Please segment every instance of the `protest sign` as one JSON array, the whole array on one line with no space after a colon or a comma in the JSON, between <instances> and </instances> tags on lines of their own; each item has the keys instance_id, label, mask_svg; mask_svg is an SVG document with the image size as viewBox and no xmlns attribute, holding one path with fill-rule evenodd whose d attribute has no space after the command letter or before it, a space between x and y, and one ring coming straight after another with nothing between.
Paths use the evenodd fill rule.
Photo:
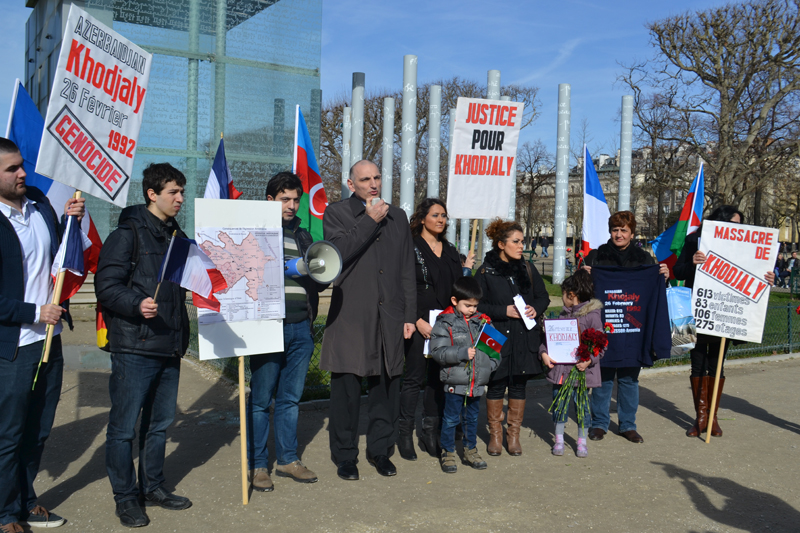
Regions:
<instances>
[{"instance_id":1,"label":"protest sign","mask_svg":"<svg viewBox=\"0 0 800 533\"><path fill-rule=\"evenodd\" d=\"M699 250L707 255L704 265L698 265L693 289L692 304L697 333L757 343L761 342L769 299L770 287L763 275L773 270L778 251L778 230L776 229L707 220L703 222Z\"/></svg>"},{"instance_id":2,"label":"protest sign","mask_svg":"<svg viewBox=\"0 0 800 533\"><path fill-rule=\"evenodd\" d=\"M514 169L520 128L525 104L507 101L464 98L459 97L456 110L456 120L449 158L448 191L447 211L451 218L508 218L511 189L515 182Z\"/></svg>"},{"instance_id":3,"label":"protest sign","mask_svg":"<svg viewBox=\"0 0 800 533\"><path fill-rule=\"evenodd\" d=\"M125 208L141 124L152 59L151 55L73 4L69 12L45 121L45 126L35 172Z\"/></svg>"},{"instance_id":4,"label":"protest sign","mask_svg":"<svg viewBox=\"0 0 800 533\"><path fill-rule=\"evenodd\" d=\"M545 330L547 353L552 362L556 364L575 364L579 362L576 355L580 344L580 337L577 319L548 319L544 321L545 323Z\"/></svg>"}]
</instances>

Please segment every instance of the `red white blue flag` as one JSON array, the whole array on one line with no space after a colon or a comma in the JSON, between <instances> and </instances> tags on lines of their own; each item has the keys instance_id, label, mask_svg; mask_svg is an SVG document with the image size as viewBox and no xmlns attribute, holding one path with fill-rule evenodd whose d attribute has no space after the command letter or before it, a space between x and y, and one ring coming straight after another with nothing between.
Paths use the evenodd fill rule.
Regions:
<instances>
[{"instance_id":1,"label":"red white blue flag","mask_svg":"<svg viewBox=\"0 0 800 533\"><path fill-rule=\"evenodd\" d=\"M224 146L224 142L221 138L212 166L206 189L204 194L204 198L215 199L238 199L243 193L238 191L233 184L233 179L228 166L225 154Z\"/></svg>"},{"instance_id":2,"label":"red white blue flag","mask_svg":"<svg viewBox=\"0 0 800 533\"><path fill-rule=\"evenodd\" d=\"M171 239L170 244L159 271L159 282L166 280L171 281L192 292L193 304L198 307L220 311L220 303L213 294L228 288L224 278L209 257L199 248L194 240L183 238L175 236Z\"/></svg>"},{"instance_id":3,"label":"red white blue flag","mask_svg":"<svg viewBox=\"0 0 800 533\"><path fill-rule=\"evenodd\" d=\"M584 199L581 254L586 257L591 249L595 249L609 240L608 223L610 212L596 171L590 153L584 144Z\"/></svg>"}]
</instances>

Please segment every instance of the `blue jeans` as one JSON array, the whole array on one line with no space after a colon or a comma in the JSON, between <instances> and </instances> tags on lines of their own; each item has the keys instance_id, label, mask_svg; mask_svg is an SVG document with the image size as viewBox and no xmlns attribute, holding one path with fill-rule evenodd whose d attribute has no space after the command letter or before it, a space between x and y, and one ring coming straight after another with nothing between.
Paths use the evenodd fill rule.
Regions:
<instances>
[{"instance_id":1,"label":"blue jeans","mask_svg":"<svg viewBox=\"0 0 800 533\"><path fill-rule=\"evenodd\" d=\"M251 469L268 467L268 455L267 442L269 434L270 418L269 409L274 397L275 402L274 415L276 460L279 465L286 465L298 460L297 451L297 430L299 411L299 402L303 392L305 380L314 346L309 319L302 322L284 325L284 352L250 356L251 382L251 392L247 404L248 422L251 429L248 435L248 462Z\"/></svg>"},{"instance_id":2,"label":"blue jeans","mask_svg":"<svg viewBox=\"0 0 800 533\"><path fill-rule=\"evenodd\" d=\"M442 426L440 434L440 442L443 449L448 452L455 452L455 427L463 420L462 426L464 437L464 446L468 449L477 448L477 426L480 407L480 397L467 397L465 406L465 396L445 392L445 402Z\"/></svg>"},{"instance_id":3,"label":"blue jeans","mask_svg":"<svg viewBox=\"0 0 800 533\"><path fill-rule=\"evenodd\" d=\"M547 246L543 246L542 249L542 257L549 257L548 255L548 251Z\"/></svg>"},{"instance_id":4,"label":"blue jeans","mask_svg":"<svg viewBox=\"0 0 800 533\"><path fill-rule=\"evenodd\" d=\"M0 390L0 468L0 526L26 519L29 511L37 505L37 497L32 485L37 476L44 445L53 425L57 405L60 397L63 373L63 361L60 335L53 338L48 364L43 363L33 390L32 385L42 353L43 341L19 348L15 359L11 361L0 359L0 375L4 379Z\"/></svg>"},{"instance_id":5,"label":"blue jeans","mask_svg":"<svg viewBox=\"0 0 800 533\"><path fill-rule=\"evenodd\" d=\"M639 379L640 367L608 368L601 366L602 387L594 388L591 395L591 416L592 420L591 427L608 431L610 420L610 402L613 390L614 376L617 380L617 409L620 433L636 429L636 414L639 402Z\"/></svg>"},{"instance_id":6,"label":"blue jeans","mask_svg":"<svg viewBox=\"0 0 800 533\"><path fill-rule=\"evenodd\" d=\"M569 410L560 417L558 417L555 411L552 413L553 423L567 423ZM583 419L583 427L589 429L591 422L591 406ZM576 395L577 389L573 387L573 390L569 402L570 406L575 406L576 418L577 421L577 412ZM553 399L555 399L562 386L560 385L553 385Z\"/></svg>"},{"instance_id":7,"label":"blue jeans","mask_svg":"<svg viewBox=\"0 0 800 533\"><path fill-rule=\"evenodd\" d=\"M114 352L111 356L112 368L109 384L111 403L106 444L106 467L116 503L136 499L140 493L145 494L153 492L165 482L163 471L166 442L166 429L172 424L175 415L181 364L180 358L172 356L149 356ZM138 482L133 463L133 443L136 433L136 422L140 414Z\"/></svg>"}]
</instances>

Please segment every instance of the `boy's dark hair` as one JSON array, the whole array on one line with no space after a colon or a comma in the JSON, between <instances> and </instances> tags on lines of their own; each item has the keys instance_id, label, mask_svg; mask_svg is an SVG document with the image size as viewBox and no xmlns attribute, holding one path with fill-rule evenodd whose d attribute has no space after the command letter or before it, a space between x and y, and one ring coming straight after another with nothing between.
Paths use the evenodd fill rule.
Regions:
<instances>
[{"instance_id":1,"label":"boy's dark hair","mask_svg":"<svg viewBox=\"0 0 800 533\"><path fill-rule=\"evenodd\" d=\"M17 153L20 151L17 145L12 141L4 137L0 137L0 154L13 153Z\"/></svg>"},{"instance_id":2,"label":"boy's dark hair","mask_svg":"<svg viewBox=\"0 0 800 533\"><path fill-rule=\"evenodd\" d=\"M464 276L457 279L453 285L451 295L458 301L469 299L473 299L480 300L482 297L482 290L479 284L475 278L468 276Z\"/></svg>"},{"instance_id":3,"label":"boy's dark hair","mask_svg":"<svg viewBox=\"0 0 800 533\"><path fill-rule=\"evenodd\" d=\"M160 194L167 184L173 181L180 187L185 187L186 183L186 177L182 172L168 163L151 163L143 172L142 188L146 205L149 205L151 202L148 196L148 190L152 189L157 195Z\"/></svg>"},{"instance_id":4,"label":"boy's dark hair","mask_svg":"<svg viewBox=\"0 0 800 533\"><path fill-rule=\"evenodd\" d=\"M580 302L585 302L594 297L594 290L593 281L589 272L583 269L579 269L578 271L564 280L561 285L562 293L573 293Z\"/></svg>"},{"instance_id":5,"label":"boy's dark hair","mask_svg":"<svg viewBox=\"0 0 800 533\"><path fill-rule=\"evenodd\" d=\"M282 192L287 191L296 190L298 194L298 198L301 198L303 194L303 187L301 179L296 175L287 171L277 173L268 182L266 189L265 197L270 196L274 199Z\"/></svg>"}]
</instances>

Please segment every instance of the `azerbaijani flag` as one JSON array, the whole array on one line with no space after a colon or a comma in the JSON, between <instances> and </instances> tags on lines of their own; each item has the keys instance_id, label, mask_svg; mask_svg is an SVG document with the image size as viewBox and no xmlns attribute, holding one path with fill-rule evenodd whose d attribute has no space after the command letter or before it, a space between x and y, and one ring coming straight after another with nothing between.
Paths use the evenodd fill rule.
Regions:
<instances>
[{"instance_id":1,"label":"azerbaijani flag","mask_svg":"<svg viewBox=\"0 0 800 533\"><path fill-rule=\"evenodd\" d=\"M199 248L194 240L183 238L175 236L171 239L170 244L159 271L159 283L165 280L171 281L192 292L193 304L198 307L220 311L220 302L214 297L214 293L227 289L227 283L222 275L208 256Z\"/></svg>"},{"instance_id":2,"label":"azerbaijani flag","mask_svg":"<svg viewBox=\"0 0 800 533\"><path fill-rule=\"evenodd\" d=\"M704 178L702 161L698 173L691 185L678 221L651 242L658 262L667 264L670 270L670 278L675 279L672 269L680 254L687 236L695 232L700 227L704 206Z\"/></svg>"},{"instance_id":3,"label":"azerbaijani flag","mask_svg":"<svg viewBox=\"0 0 800 533\"><path fill-rule=\"evenodd\" d=\"M581 252L584 258L589 254L590 250L595 249L609 240L608 223L610 212L590 154L585 144L584 147L584 194L582 240Z\"/></svg>"},{"instance_id":4,"label":"azerbaijani flag","mask_svg":"<svg viewBox=\"0 0 800 533\"><path fill-rule=\"evenodd\" d=\"M75 189L59 182L35 173L35 168L44 127L44 119L19 80L17 78L5 137L16 143L23 158L23 167L27 173L26 184L39 189L45 194L56 212L60 213L68 200L74 196ZM102 241L87 209L79 228L89 239L91 246L86 255L85 267L86 271L96 272Z\"/></svg>"},{"instance_id":5,"label":"azerbaijani flag","mask_svg":"<svg viewBox=\"0 0 800 533\"><path fill-rule=\"evenodd\" d=\"M310 232L314 241L323 240L322 222L325 209L328 204L326 193L319 174L319 170L309 132L299 105L296 105L295 136L293 166L293 173L299 177L303 184L303 193L298 210L298 214L301 219L301 226Z\"/></svg>"},{"instance_id":6,"label":"azerbaijani flag","mask_svg":"<svg viewBox=\"0 0 800 533\"><path fill-rule=\"evenodd\" d=\"M479 336L476 346L477 349L485 353L490 357L499 360L502 347L507 339L506 337L490 324L485 324Z\"/></svg>"},{"instance_id":7,"label":"azerbaijani flag","mask_svg":"<svg viewBox=\"0 0 800 533\"><path fill-rule=\"evenodd\" d=\"M204 198L215 199L238 199L243 193L237 190L233 183L233 179L227 164L224 147L224 141L221 139L218 147L204 194Z\"/></svg>"}]
</instances>

